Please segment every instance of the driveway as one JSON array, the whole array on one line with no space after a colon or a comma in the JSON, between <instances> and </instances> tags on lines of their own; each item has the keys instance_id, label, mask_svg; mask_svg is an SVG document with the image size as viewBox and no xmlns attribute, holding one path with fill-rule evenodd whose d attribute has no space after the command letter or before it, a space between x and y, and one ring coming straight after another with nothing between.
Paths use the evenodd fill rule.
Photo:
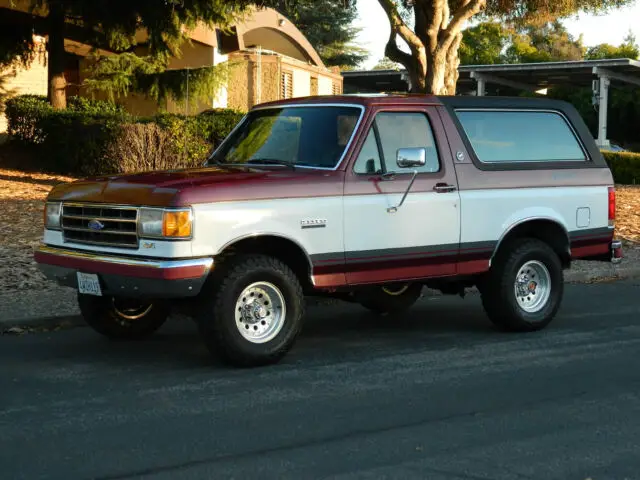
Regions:
<instances>
[{"instance_id":1,"label":"driveway","mask_svg":"<svg viewBox=\"0 0 640 480\"><path fill-rule=\"evenodd\" d=\"M374 320L357 305L314 307L298 345L280 365L252 370L230 369L211 362L191 322L170 322L153 339L140 343L112 343L83 328L0 338L0 468L2 480L48 478L80 479L151 478L169 479L276 478L520 479L638 479L640 454L640 281L568 286L566 300L558 318L546 331L524 335L497 333L487 321L476 297L425 299L402 320Z\"/></svg>"}]
</instances>

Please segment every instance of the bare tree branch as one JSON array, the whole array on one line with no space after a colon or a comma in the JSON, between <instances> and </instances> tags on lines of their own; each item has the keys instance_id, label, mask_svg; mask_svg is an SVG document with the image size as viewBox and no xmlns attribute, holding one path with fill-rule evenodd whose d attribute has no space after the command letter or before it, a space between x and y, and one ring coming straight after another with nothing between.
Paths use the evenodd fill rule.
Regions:
<instances>
[{"instance_id":1,"label":"bare tree branch","mask_svg":"<svg viewBox=\"0 0 640 480\"><path fill-rule=\"evenodd\" d=\"M392 30L389 39L385 48L385 55L390 59L395 62L402 64L405 68L409 68L413 59L412 55L409 54L400 50L396 42L396 32Z\"/></svg>"},{"instance_id":2,"label":"bare tree branch","mask_svg":"<svg viewBox=\"0 0 640 480\"><path fill-rule=\"evenodd\" d=\"M464 23L472 17L481 12L486 6L486 0L464 0L460 8L455 13L451 21L445 31L444 39L442 43L443 47L448 49L454 41L456 36L461 30Z\"/></svg>"},{"instance_id":3,"label":"bare tree branch","mask_svg":"<svg viewBox=\"0 0 640 480\"><path fill-rule=\"evenodd\" d=\"M412 50L418 51L424 47L418 36L408 27L401 17L393 0L378 0L384 10L390 22L392 33L397 33L405 40Z\"/></svg>"}]
</instances>

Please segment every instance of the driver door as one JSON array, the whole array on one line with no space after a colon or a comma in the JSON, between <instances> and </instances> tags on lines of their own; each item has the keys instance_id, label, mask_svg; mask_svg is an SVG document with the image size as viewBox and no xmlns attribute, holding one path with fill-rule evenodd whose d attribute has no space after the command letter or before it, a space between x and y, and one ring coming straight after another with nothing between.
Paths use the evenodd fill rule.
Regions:
<instances>
[{"instance_id":1,"label":"driver door","mask_svg":"<svg viewBox=\"0 0 640 480\"><path fill-rule=\"evenodd\" d=\"M442 123L435 107L418 106L403 109L383 108L374 112L365 128L365 138L358 153L346 172L344 210L346 277L348 285L398 281L456 274L460 242L460 199L452 160ZM397 164L397 153L400 148L417 148L426 149L426 164L416 168L401 169ZM403 204L394 211L393 207L398 206L412 179L414 170L418 172Z\"/></svg>"}]
</instances>

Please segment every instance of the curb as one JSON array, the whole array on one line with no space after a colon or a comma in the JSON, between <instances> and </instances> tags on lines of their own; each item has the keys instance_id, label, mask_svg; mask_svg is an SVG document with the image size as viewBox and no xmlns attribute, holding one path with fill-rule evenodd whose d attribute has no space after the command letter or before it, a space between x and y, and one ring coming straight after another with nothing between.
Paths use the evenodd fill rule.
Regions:
<instances>
[{"instance_id":1,"label":"curb","mask_svg":"<svg viewBox=\"0 0 640 480\"><path fill-rule=\"evenodd\" d=\"M31 318L7 320L0 320L0 335L17 335L33 331L41 330L50 331L87 326L83 318L79 315L66 315L64 316L32 317ZM640 266L636 267L629 267L616 269L613 273L609 274L602 271L597 273L589 272L571 272L570 270L565 273L565 283L572 284L603 282L612 282L616 281L636 278L640 278ZM310 307L334 306L339 300L311 298L307 300ZM438 296L440 293L433 292Z\"/></svg>"},{"instance_id":2,"label":"curb","mask_svg":"<svg viewBox=\"0 0 640 480\"><path fill-rule=\"evenodd\" d=\"M614 281L637 278L640 277L640 266L636 267L620 267L610 273L598 272L599 273L587 272L571 272L570 270L565 273L565 283L589 283L597 281Z\"/></svg>"}]
</instances>

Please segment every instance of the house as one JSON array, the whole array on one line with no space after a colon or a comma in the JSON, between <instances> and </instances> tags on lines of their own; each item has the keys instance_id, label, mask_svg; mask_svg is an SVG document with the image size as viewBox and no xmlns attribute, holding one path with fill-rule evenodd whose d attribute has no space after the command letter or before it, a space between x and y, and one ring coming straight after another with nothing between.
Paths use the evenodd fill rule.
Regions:
<instances>
[{"instance_id":1,"label":"house","mask_svg":"<svg viewBox=\"0 0 640 480\"><path fill-rule=\"evenodd\" d=\"M172 113L195 113L212 108L232 108L244 111L259 103L286 98L313 95L342 93L342 76L337 68L327 68L316 51L303 34L285 17L273 9L255 9L243 22L226 29L211 29L202 25L188 33L190 41L182 46L182 56L172 58L168 68L174 70L181 70L187 75L190 69L215 65L228 61L232 65L227 82L216 92L212 92L210 101L198 103L196 107L170 101L166 104L166 110ZM45 37L36 37L42 47L41 57L26 70L17 65L0 72L0 99L27 93L47 95L46 51L44 47ZM66 78L68 95L92 96L96 98L105 98L103 94L90 95L82 85L89 63L90 47L74 38L71 33L65 41L67 56ZM130 94L115 100L135 115L148 115L157 112L160 108L155 101L140 94ZM0 15L14 15L18 22L21 15L26 15L26 1L10 4L11 0L0 0ZM140 45L136 50L136 54L144 54L146 31L140 31L136 37ZM6 131L5 119L0 115L0 132Z\"/></svg>"}]
</instances>

